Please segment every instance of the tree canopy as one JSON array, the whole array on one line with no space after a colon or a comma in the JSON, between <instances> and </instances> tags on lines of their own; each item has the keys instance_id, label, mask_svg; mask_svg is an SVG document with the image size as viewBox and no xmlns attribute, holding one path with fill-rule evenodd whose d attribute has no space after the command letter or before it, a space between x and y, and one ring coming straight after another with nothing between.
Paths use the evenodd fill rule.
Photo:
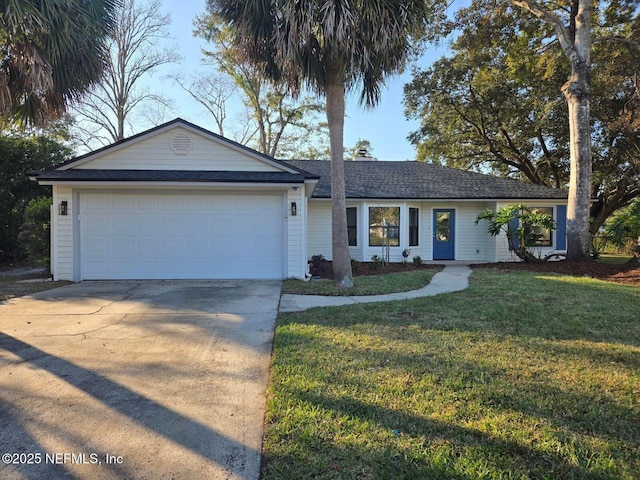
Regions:
<instances>
[{"instance_id":1,"label":"tree canopy","mask_svg":"<svg viewBox=\"0 0 640 480\"><path fill-rule=\"evenodd\" d=\"M2 0L0 4L0 49L2 56L0 63L0 112L4 118L9 116L20 122L31 124L59 118L64 112L68 103L82 95L103 73L108 52L106 41L113 25L113 14L119 0L65 0Z\"/></svg>"},{"instance_id":2,"label":"tree canopy","mask_svg":"<svg viewBox=\"0 0 640 480\"><path fill-rule=\"evenodd\" d=\"M566 103L559 88L570 74L570 69L557 42L553 40L551 28L508 4L477 0L470 7L459 12L455 23L461 28L459 37L452 44L452 54L437 61L431 68L414 71L413 81L405 87L405 104L407 116L421 120L420 128L409 139L417 146L419 159L435 161L452 166L518 178L540 184L564 188L568 185L570 169L568 114ZM639 119L638 73L640 52L633 42L637 35L636 1L613 1L600 4L594 23L595 42L592 52L591 110L593 171L590 194L597 199L591 206L591 232L595 233L610 214L640 194Z\"/></svg>"},{"instance_id":3,"label":"tree canopy","mask_svg":"<svg viewBox=\"0 0 640 480\"><path fill-rule=\"evenodd\" d=\"M250 146L270 156L281 158L296 158L307 152L318 151L318 138L324 133L328 133L326 123L319 118L324 109L319 99L309 95L293 98L285 81L272 82L256 66L245 60L234 41L232 31L218 15L208 12L196 18L194 33L209 42L209 48L203 50L205 64L213 66L215 70L204 76L196 77L189 83L179 76L176 80L193 98L204 106L214 118L220 134L230 136L236 141ZM229 115L228 102L232 97L241 99L244 108Z\"/></svg>"},{"instance_id":4,"label":"tree canopy","mask_svg":"<svg viewBox=\"0 0 640 480\"><path fill-rule=\"evenodd\" d=\"M25 253L19 248L18 237L24 218L26 206L31 200L36 198L50 196L50 189L38 185L27 177L27 172L52 167L58 165L71 157L71 150L64 146L60 140L49 134L25 135L18 135L2 133L0 137L0 260L12 260L19 259Z\"/></svg>"}]
</instances>

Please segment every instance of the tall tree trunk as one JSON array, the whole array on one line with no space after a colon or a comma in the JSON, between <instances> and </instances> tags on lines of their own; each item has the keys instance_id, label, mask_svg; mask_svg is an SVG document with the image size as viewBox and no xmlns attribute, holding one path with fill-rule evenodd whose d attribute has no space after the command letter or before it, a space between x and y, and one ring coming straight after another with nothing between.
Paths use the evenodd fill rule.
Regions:
<instances>
[{"instance_id":1,"label":"tall tree trunk","mask_svg":"<svg viewBox=\"0 0 640 480\"><path fill-rule=\"evenodd\" d=\"M563 90L567 99L569 112L570 134L570 160L571 164L567 216L567 260L582 261L588 259L590 254L590 231L589 227L592 162L591 152L589 112L590 108L588 95L576 84L570 83Z\"/></svg>"},{"instance_id":2,"label":"tall tree trunk","mask_svg":"<svg viewBox=\"0 0 640 480\"><path fill-rule=\"evenodd\" d=\"M117 135L114 141L120 141L125 138L124 125L125 121L124 106L122 105L118 105L117 120Z\"/></svg>"},{"instance_id":3,"label":"tall tree trunk","mask_svg":"<svg viewBox=\"0 0 640 480\"><path fill-rule=\"evenodd\" d=\"M332 214L332 258L335 283L346 288L353 287L351 263L348 244L344 166L343 150L344 145L345 88L338 69L328 68L327 73L326 100L326 110L329 127L331 155L331 192Z\"/></svg>"},{"instance_id":4,"label":"tall tree trunk","mask_svg":"<svg viewBox=\"0 0 640 480\"><path fill-rule=\"evenodd\" d=\"M591 190L592 163L591 146L591 131L589 114L590 106L589 94L591 81L590 76L591 63L590 58L592 38L592 20L594 7L593 0L571 0L570 23L567 28L562 22L562 18L535 0L510 0L514 5L524 8L553 27L561 47L571 65L572 75L562 89L568 104L570 136L570 180L567 213L567 260L583 261L588 259L590 242L589 221Z\"/></svg>"},{"instance_id":5,"label":"tall tree trunk","mask_svg":"<svg viewBox=\"0 0 640 480\"><path fill-rule=\"evenodd\" d=\"M589 222L590 210L592 165L590 112L590 104L591 64L590 60L591 40L591 19L593 12L593 0L574 0L575 11L570 33L573 37L573 49L565 51L571 63L572 73L570 79L562 88L568 105L570 136L570 177L567 213L567 260L584 261L590 258L590 227Z\"/></svg>"}]
</instances>

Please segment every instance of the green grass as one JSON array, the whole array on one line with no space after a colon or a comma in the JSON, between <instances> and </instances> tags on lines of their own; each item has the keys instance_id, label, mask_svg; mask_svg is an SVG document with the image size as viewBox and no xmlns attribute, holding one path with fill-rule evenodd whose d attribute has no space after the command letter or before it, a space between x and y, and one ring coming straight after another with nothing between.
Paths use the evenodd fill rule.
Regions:
<instances>
[{"instance_id":1,"label":"green grass","mask_svg":"<svg viewBox=\"0 0 640 480\"><path fill-rule=\"evenodd\" d=\"M475 271L467 291L409 301L314 309L301 313L280 315L275 340L264 447L263 479L579 479L640 479L640 288L583 278L518 272Z\"/></svg>"},{"instance_id":2,"label":"green grass","mask_svg":"<svg viewBox=\"0 0 640 480\"><path fill-rule=\"evenodd\" d=\"M363 295L376 295L408 291L418 289L427 285L438 270L434 269L420 269L403 272L391 273L383 275L362 276L354 278L354 288L346 289L336 286L332 280L312 280L308 282L292 279L288 279L283 282L282 293L310 295L348 296Z\"/></svg>"}]
</instances>

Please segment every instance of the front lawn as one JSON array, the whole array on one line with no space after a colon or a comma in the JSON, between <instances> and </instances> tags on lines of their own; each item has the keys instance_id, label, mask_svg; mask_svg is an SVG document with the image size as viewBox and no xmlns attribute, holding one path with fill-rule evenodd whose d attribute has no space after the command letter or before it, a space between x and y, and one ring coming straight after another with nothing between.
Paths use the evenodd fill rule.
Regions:
<instances>
[{"instance_id":1,"label":"front lawn","mask_svg":"<svg viewBox=\"0 0 640 480\"><path fill-rule=\"evenodd\" d=\"M415 300L317 309L280 316L275 340L264 447L263 479L491 479L568 478L640 479L640 288L581 277L519 271L478 270L473 273L469 290Z\"/></svg>"}]
</instances>

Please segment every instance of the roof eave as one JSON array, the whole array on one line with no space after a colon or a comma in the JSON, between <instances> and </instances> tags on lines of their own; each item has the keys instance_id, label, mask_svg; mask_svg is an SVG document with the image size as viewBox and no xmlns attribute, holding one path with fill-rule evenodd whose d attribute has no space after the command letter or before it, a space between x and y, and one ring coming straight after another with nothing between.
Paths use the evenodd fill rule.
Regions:
<instances>
[{"instance_id":1,"label":"roof eave","mask_svg":"<svg viewBox=\"0 0 640 480\"><path fill-rule=\"evenodd\" d=\"M107 187L134 187L138 189L144 188L167 187L223 187L243 188L248 187L271 188L298 188L305 182L267 182L245 181L209 181L205 180L201 181L121 181L115 180L111 181L97 180L44 180L37 183L42 186L64 186L80 188Z\"/></svg>"},{"instance_id":2,"label":"roof eave","mask_svg":"<svg viewBox=\"0 0 640 480\"><path fill-rule=\"evenodd\" d=\"M476 201L491 202L514 201L524 202L531 201L558 201L567 200L567 197L485 197L487 198L479 197L375 197L369 196L365 197L355 196L347 196L346 200L379 201L435 201L463 201L467 202ZM331 196L320 196L312 198L318 200L330 200Z\"/></svg>"}]
</instances>

